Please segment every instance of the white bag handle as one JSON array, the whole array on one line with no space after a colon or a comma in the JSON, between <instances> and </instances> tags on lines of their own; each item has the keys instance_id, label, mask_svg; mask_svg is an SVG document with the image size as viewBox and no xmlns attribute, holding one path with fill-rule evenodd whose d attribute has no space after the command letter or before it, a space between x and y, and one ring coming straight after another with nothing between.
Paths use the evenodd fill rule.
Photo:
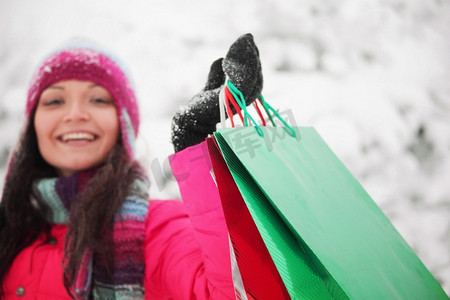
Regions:
<instances>
[{"instance_id":1,"label":"white bag handle","mask_svg":"<svg viewBox=\"0 0 450 300\"><path fill-rule=\"evenodd\" d=\"M226 121L225 108L225 84L221 89L219 95L219 100L220 118L220 128L226 128L226 124L225 119Z\"/></svg>"}]
</instances>

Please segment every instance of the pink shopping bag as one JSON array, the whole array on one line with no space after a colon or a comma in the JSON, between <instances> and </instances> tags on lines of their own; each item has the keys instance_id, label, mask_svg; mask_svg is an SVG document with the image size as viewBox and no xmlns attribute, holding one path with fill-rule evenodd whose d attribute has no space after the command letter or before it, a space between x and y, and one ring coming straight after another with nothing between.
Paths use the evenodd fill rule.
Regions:
<instances>
[{"instance_id":1,"label":"pink shopping bag","mask_svg":"<svg viewBox=\"0 0 450 300\"><path fill-rule=\"evenodd\" d=\"M215 286L231 299L235 298L235 290L233 283L228 233L217 188L210 171L212 169L207 150L206 141L197 145L189 147L170 156L169 160L172 171L177 181L182 199L186 207L190 217L191 222L195 230L196 239L205 253L212 253L219 250L227 254L213 260L209 261L207 272L212 276L217 276L217 274L227 274L222 278L216 278L215 282L221 282L224 286Z\"/></svg>"}]
</instances>

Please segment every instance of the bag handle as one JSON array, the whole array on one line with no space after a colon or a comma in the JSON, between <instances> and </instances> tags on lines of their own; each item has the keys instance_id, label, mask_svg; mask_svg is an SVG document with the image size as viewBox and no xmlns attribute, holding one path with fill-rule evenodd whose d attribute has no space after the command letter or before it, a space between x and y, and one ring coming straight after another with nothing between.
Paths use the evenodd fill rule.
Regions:
<instances>
[{"instance_id":1,"label":"bag handle","mask_svg":"<svg viewBox=\"0 0 450 300\"><path fill-rule=\"evenodd\" d=\"M221 121L221 127L224 128L226 127L225 122L225 104L228 109L228 115L232 120L232 115L228 100L232 101L233 106L239 113L244 126L249 126L249 121L253 124L259 135L262 137L264 136L264 132L260 125L259 125L248 112L245 99L241 91L227 78L226 83L224 87L220 92L219 97L219 101ZM276 125L273 119L272 114L276 116L283 124L285 129L291 136L296 137L296 132L279 114L277 110L276 110L270 105L265 100L262 94L253 102L259 101L263 107L266 113L269 117L274 128ZM255 107L265 127L265 121L259 108L256 103ZM236 103L244 113L243 117L235 105ZM227 100L227 96L228 92L232 96L233 100L229 98ZM232 121L232 125L234 128L234 121Z\"/></svg>"}]
</instances>

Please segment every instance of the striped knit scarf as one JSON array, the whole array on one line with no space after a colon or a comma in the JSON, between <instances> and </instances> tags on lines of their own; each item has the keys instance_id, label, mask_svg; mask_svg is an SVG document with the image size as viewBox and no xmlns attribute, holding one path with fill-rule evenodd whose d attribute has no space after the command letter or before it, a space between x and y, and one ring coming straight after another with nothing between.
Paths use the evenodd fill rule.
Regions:
<instances>
[{"instance_id":1,"label":"striped knit scarf","mask_svg":"<svg viewBox=\"0 0 450 300\"><path fill-rule=\"evenodd\" d=\"M134 179L130 189L130 195L126 199L122 207L116 214L113 225L114 265L112 280L107 277L104 269L95 265L95 254L92 250L88 250L84 253L81 264L77 272L74 286L70 288L75 299L88 299L93 285L94 287L92 294L94 299L144 299L144 288L143 284L145 268L143 246L145 235L145 220L148 208L148 181L144 179ZM53 224L68 224L71 205L76 198L77 193L82 190L94 172L90 171L67 177L40 179L34 183L33 188L36 196L50 207L53 216L48 221Z\"/></svg>"}]
</instances>

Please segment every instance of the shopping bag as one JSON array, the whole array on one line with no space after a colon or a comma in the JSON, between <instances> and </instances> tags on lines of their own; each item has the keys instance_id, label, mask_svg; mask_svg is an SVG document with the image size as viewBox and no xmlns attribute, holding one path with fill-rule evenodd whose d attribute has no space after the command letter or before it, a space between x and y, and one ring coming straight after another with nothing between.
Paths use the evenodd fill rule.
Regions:
<instances>
[{"instance_id":1,"label":"shopping bag","mask_svg":"<svg viewBox=\"0 0 450 300\"><path fill-rule=\"evenodd\" d=\"M250 299L264 300L281 299L291 299L265 245L238 189L213 137L207 139L207 143L217 185L223 207L223 210L237 262L246 292Z\"/></svg>"},{"instance_id":2,"label":"shopping bag","mask_svg":"<svg viewBox=\"0 0 450 300\"><path fill-rule=\"evenodd\" d=\"M232 175L291 297L297 299L449 299L439 284L396 230L387 218L361 186L329 148L312 127L293 127L294 135L287 134L286 128L276 127L241 127L220 129L213 135Z\"/></svg>"},{"instance_id":3,"label":"shopping bag","mask_svg":"<svg viewBox=\"0 0 450 300\"><path fill-rule=\"evenodd\" d=\"M299 298L304 299L348 299L338 285L334 282L332 277L326 275L322 269L312 264L311 255L305 252L307 249L296 241L289 232L283 229L283 223L277 215L271 214L263 210L257 213L252 212L255 221L259 223L258 228L264 232L265 242L270 248L272 256L276 262L276 266L281 269L284 273L288 272L290 277L284 276L285 282L291 296L295 299ZM229 80L223 89L219 98L219 106L221 108L221 128L226 127L225 118L225 106L230 120L231 126L235 127L232 116L231 104L238 113L243 125L247 126L250 120L256 127L259 134L263 136L263 131L248 112L242 94ZM258 101L264 109L271 122L275 127L275 123L270 112L277 116L279 121L292 131L291 134L295 135L295 131L281 117L278 112L269 105L261 95L253 103L257 112L261 119L261 125L266 126L265 120L261 111L258 107ZM233 209L227 215L227 207L243 207L247 212L248 210L242 199L239 202L239 197L231 197L227 194L223 195L223 191L224 187L218 184L218 186L222 201L227 222L233 224L229 219L233 219ZM237 191L235 192L241 194L235 183L230 185L230 183L224 186L226 193L232 185ZM214 172L217 173L214 157L211 152L210 142L208 140L208 145L213 163ZM220 178L225 177L232 176L228 169L225 167L228 172L222 172ZM237 231L245 231L244 226L238 226ZM216 155L216 157L220 157L219 161L225 162L221 155ZM241 271L246 272L245 265L241 267ZM264 221L264 227L261 226L261 217ZM288 279L290 278L295 279L294 281ZM246 140L246 144L251 140ZM224 168L221 163L220 168Z\"/></svg>"},{"instance_id":4,"label":"shopping bag","mask_svg":"<svg viewBox=\"0 0 450 300\"><path fill-rule=\"evenodd\" d=\"M230 249L226 225L216 184L213 179L210 172L211 166L207 149L206 142L204 142L185 149L170 156L169 161L173 175L177 181L182 200L189 214L190 220L192 225L195 230L196 239L204 253L211 253L219 249ZM223 278L219 278L216 282L222 282L223 285L217 287L229 298L233 298L235 294L232 277L231 262L229 251L227 255L222 256L218 259L210 260L206 272L213 274L225 274ZM206 232L207 237L200 236ZM225 273L223 269L224 265L227 269ZM205 225L209 227L205 230Z\"/></svg>"},{"instance_id":5,"label":"shopping bag","mask_svg":"<svg viewBox=\"0 0 450 300\"><path fill-rule=\"evenodd\" d=\"M219 268L237 263L237 267L229 270L233 272L233 281L237 299L256 299L260 300L269 299L289 299L289 296L264 244L256 228L253 223L254 230L250 230L247 225L252 221L251 216L243 210L237 209L233 213L232 217L226 220L231 223L230 231L231 245L220 236L211 236L207 239L198 238L203 250L207 253L219 247L230 247L231 262L229 257L223 257L224 261L218 262L214 267ZM190 218L194 228L199 232L209 231L218 232L228 231L216 182L221 185L227 185L227 177L223 176L219 169L217 174L212 172L212 164L206 141L197 145L189 147L169 157L171 168L178 184L182 200L190 213ZM213 157L216 164L217 158L223 159L217 149ZM239 198L243 205L243 201L236 187L234 197ZM212 220L205 229L205 217ZM229 183L234 184L229 173ZM235 230L238 228L246 229L245 231ZM234 250L239 251L235 256ZM243 274L238 267L242 267ZM225 288L229 291L229 287L218 287Z\"/></svg>"}]
</instances>

